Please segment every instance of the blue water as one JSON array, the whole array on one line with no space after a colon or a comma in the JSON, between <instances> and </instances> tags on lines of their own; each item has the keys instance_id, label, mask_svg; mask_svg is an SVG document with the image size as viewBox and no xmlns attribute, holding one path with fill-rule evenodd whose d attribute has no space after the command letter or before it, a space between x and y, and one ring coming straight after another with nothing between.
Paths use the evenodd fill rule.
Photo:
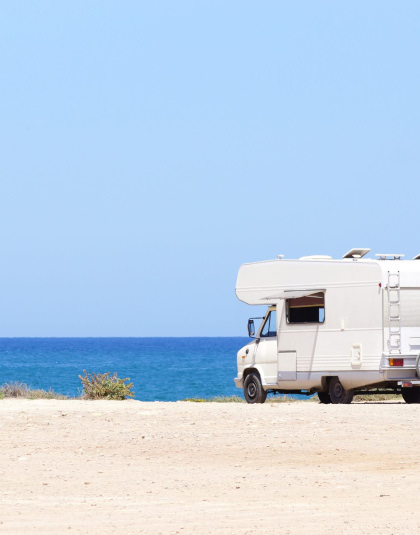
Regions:
<instances>
[{"instance_id":1,"label":"blue water","mask_svg":"<svg viewBox=\"0 0 420 535\"><path fill-rule=\"evenodd\" d=\"M236 375L236 352L250 340L247 338L232 337L228 338L0 338L0 384L17 381L25 383L32 388L51 390L74 397L81 393L81 382L78 376L83 374L84 369L89 373L117 372L120 378L129 377L134 386L135 399L146 401L175 401L192 397L207 398L215 396L243 395L235 386L233 380Z\"/></svg>"}]
</instances>

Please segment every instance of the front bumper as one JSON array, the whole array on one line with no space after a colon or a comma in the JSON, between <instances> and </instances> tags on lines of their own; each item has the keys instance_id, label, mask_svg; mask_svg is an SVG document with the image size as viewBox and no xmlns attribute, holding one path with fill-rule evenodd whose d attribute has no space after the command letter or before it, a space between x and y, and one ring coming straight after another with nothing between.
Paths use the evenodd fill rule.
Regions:
<instances>
[{"instance_id":1,"label":"front bumper","mask_svg":"<svg viewBox=\"0 0 420 535\"><path fill-rule=\"evenodd\" d=\"M243 377L237 377L234 379L235 385L236 387L242 389L243 387Z\"/></svg>"}]
</instances>

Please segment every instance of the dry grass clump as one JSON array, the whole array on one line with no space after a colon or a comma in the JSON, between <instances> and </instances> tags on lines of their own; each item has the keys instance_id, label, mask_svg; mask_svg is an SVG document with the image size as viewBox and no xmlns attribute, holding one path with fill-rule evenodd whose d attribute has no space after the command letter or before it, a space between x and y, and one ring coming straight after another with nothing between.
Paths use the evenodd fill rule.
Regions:
<instances>
[{"instance_id":1,"label":"dry grass clump","mask_svg":"<svg viewBox=\"0 0 420 535\"><path fill-rule=\"evenodd\" d=\"M304 397L305 398L298 398L292 397L286 394L284 395L280 395L268 398L267 397L267 402L274 403L293 403L297 402L302 403L313 402L317 402L319 401L318 397L313 395Z\"/></svg>"},{"instance_id":2,"label":"dry grass clump","mask_svg":"<svg viewBox=\"0 0 420 535\"><path fill-rule=\"evenodd\" d=\"M232 395L234 396L217 396L209 398L187 398L182 401L201 403L245 403L245 399L240 396ZM309 396L306 398L294 398L287 395L275 395L267 398L267 403L279 403L302 402L317 402L319 401L317 396Z\"/></svg>"},{"instance_id":3,"label":"dry grass clump","mask_svg":"<svg viewBox=\"0 0 420 535\"><path fill-rule=\"evenodd\" d=\"M42 389L33 389L29 390L29 399L53 399L62 400L69 399L69 397L65 395L56 392L51 389L47 391Z\"/></svg>"},{"instance_id":4,"label":"dry grass clump","mask_svg":"<svg viewBox=\"0 0 420 535\"><path fill-rule=\"evenodd\" d=\"M273 403L299 403L312 402L319 403L319 397L315 394L302 398L292 397L283 393L282 395L275 395L267 397L266 403L272 404ZM374 402L392 400L401 400L401 395L397 393L381 394L371 393L373 394L361 394L354 396L354 402ZM218 396L210 398L187 398L182 401L200 403L245 403L244 398L234 395L232 396Z\"/></svg>"},{"instance_id":5,"label":"dry grass clump","mask_svg":"<svg viewBox=\"0 0 420 535\"><path fill-rule=\"evenodd\" d=\"M373 393L375 394L363 394L357 395L355 396L353 401L358 402L365 401L369 401L373 402L378 401L401 400L401 394L396 393L384 394L379 394Z\"/></svg>"},{"instance_id":6,"label":"dry grass clump","mask_svg":"<svg viewBox=\"0 0 420 535\"><path fill-rule=\"evenodd\" d=\"M82 383L84 393L82 397L85 399L94 399L123 400L129 397L134 397L134 392L130 389L134 388L132 383L125 384L131 379L127 378L122 379L118 377L116 371L112 376L110 372L103 374L88 374L84 369L84 376L78 375Z\"/></svg>"},{"instance_id":7,"label":"dry grass clump","mask_svg":"<svg viewBox=\"0 0 420 535\"><path fill-rule=\"evenodd\" d=\"M16 381L15 382L7 383L3 384L0 388L0 399L9 398L43 399L68 399L67 396L57 393L52 390L51 389L47 391L40 389L31 389L27 384Z\"/></svg>"},{"instance_id":8,"label":"dry grass clump","mask_svg":"<svg viewBox=\"0 0 420 535\"><path fill-rule=\"evenodd\" d=\"M17 381L13 381L15 382L6 383L1 386L0 389L4 397L13 398L28 398L29 387L25 383L21 383Z\"/></svg>"},{"instance_id":9,"label":"dry grass clump","mask_svg":"<svg viewBox=\"0 0 420 535\"><path fill-rule=\"evenodd\" d=\"M221 403L245 403L245 401L242 397L234 395L232 396L216 396L212 398L211 397L208 401L212 402Z\"/></svg>"},{"instance_id":10,"label":"dry grass clump","mask_svg":"<svg viewBox=\"0 0 420 535\"><path fill-rule=\"evenodd\" d=\"M245 400L243 398L233 395L235 396L217 396L210 398L185 398L183 401L199 403L209 403L213 402L222 403L245 403Z\"/></svg>"}]
</instances>

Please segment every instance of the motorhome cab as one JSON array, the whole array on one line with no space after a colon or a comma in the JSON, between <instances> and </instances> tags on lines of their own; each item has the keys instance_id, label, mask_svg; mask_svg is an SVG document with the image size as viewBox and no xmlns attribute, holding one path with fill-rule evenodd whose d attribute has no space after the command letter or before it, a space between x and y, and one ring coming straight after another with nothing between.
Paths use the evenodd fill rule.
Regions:
<instances>
[{"instance_id":1,"label":"motorhome cab","mask_svg":"<svg viewBox=\"0 0 420 535\"><path fill-rule=\"evenodd\" d=\"M264 403L268 393L318 393L321 403L351 403L354 393L399 392L407 403L420 403L420 254L412 260L403 260L403 254L378 254L375 259L364 258L371 249L353 249L338 260L323 256L310 256L295 260L279 259L245 264L240 267L236 287L236 296L242 301L250 305L268 304L268 309L264 318L251 318L248 323L248 333L254 339L237 353L238 374L234 382L238 388L243 388L247 403ZM255 319L263 319L257 330Z\"/></svg>"}]
</instances>

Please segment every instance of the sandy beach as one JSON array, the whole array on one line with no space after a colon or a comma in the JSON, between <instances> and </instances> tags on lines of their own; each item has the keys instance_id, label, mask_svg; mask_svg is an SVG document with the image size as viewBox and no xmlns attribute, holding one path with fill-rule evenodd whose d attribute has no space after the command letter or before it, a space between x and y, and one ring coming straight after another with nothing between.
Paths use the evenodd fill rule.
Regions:
<instances>
[{"instance_id":1,"label":"sandy beach","mask_svg":"<svg viewBox=\"0 0 420 535\"><path fill-rule=\"evenodd\" d=\"M20 400L0 400L1 455L0 460L0 533L37 533L42 534L77 533L102 534L123 533L127 534L212 533L244 534L265 533L300 534L305 533L412 534L420 532L420 471L418 450L420 407L398 402L324 406L316 403L267 403L263 405L204 403L161 403L94 401Z\"/></svg>"}]
</instances>

